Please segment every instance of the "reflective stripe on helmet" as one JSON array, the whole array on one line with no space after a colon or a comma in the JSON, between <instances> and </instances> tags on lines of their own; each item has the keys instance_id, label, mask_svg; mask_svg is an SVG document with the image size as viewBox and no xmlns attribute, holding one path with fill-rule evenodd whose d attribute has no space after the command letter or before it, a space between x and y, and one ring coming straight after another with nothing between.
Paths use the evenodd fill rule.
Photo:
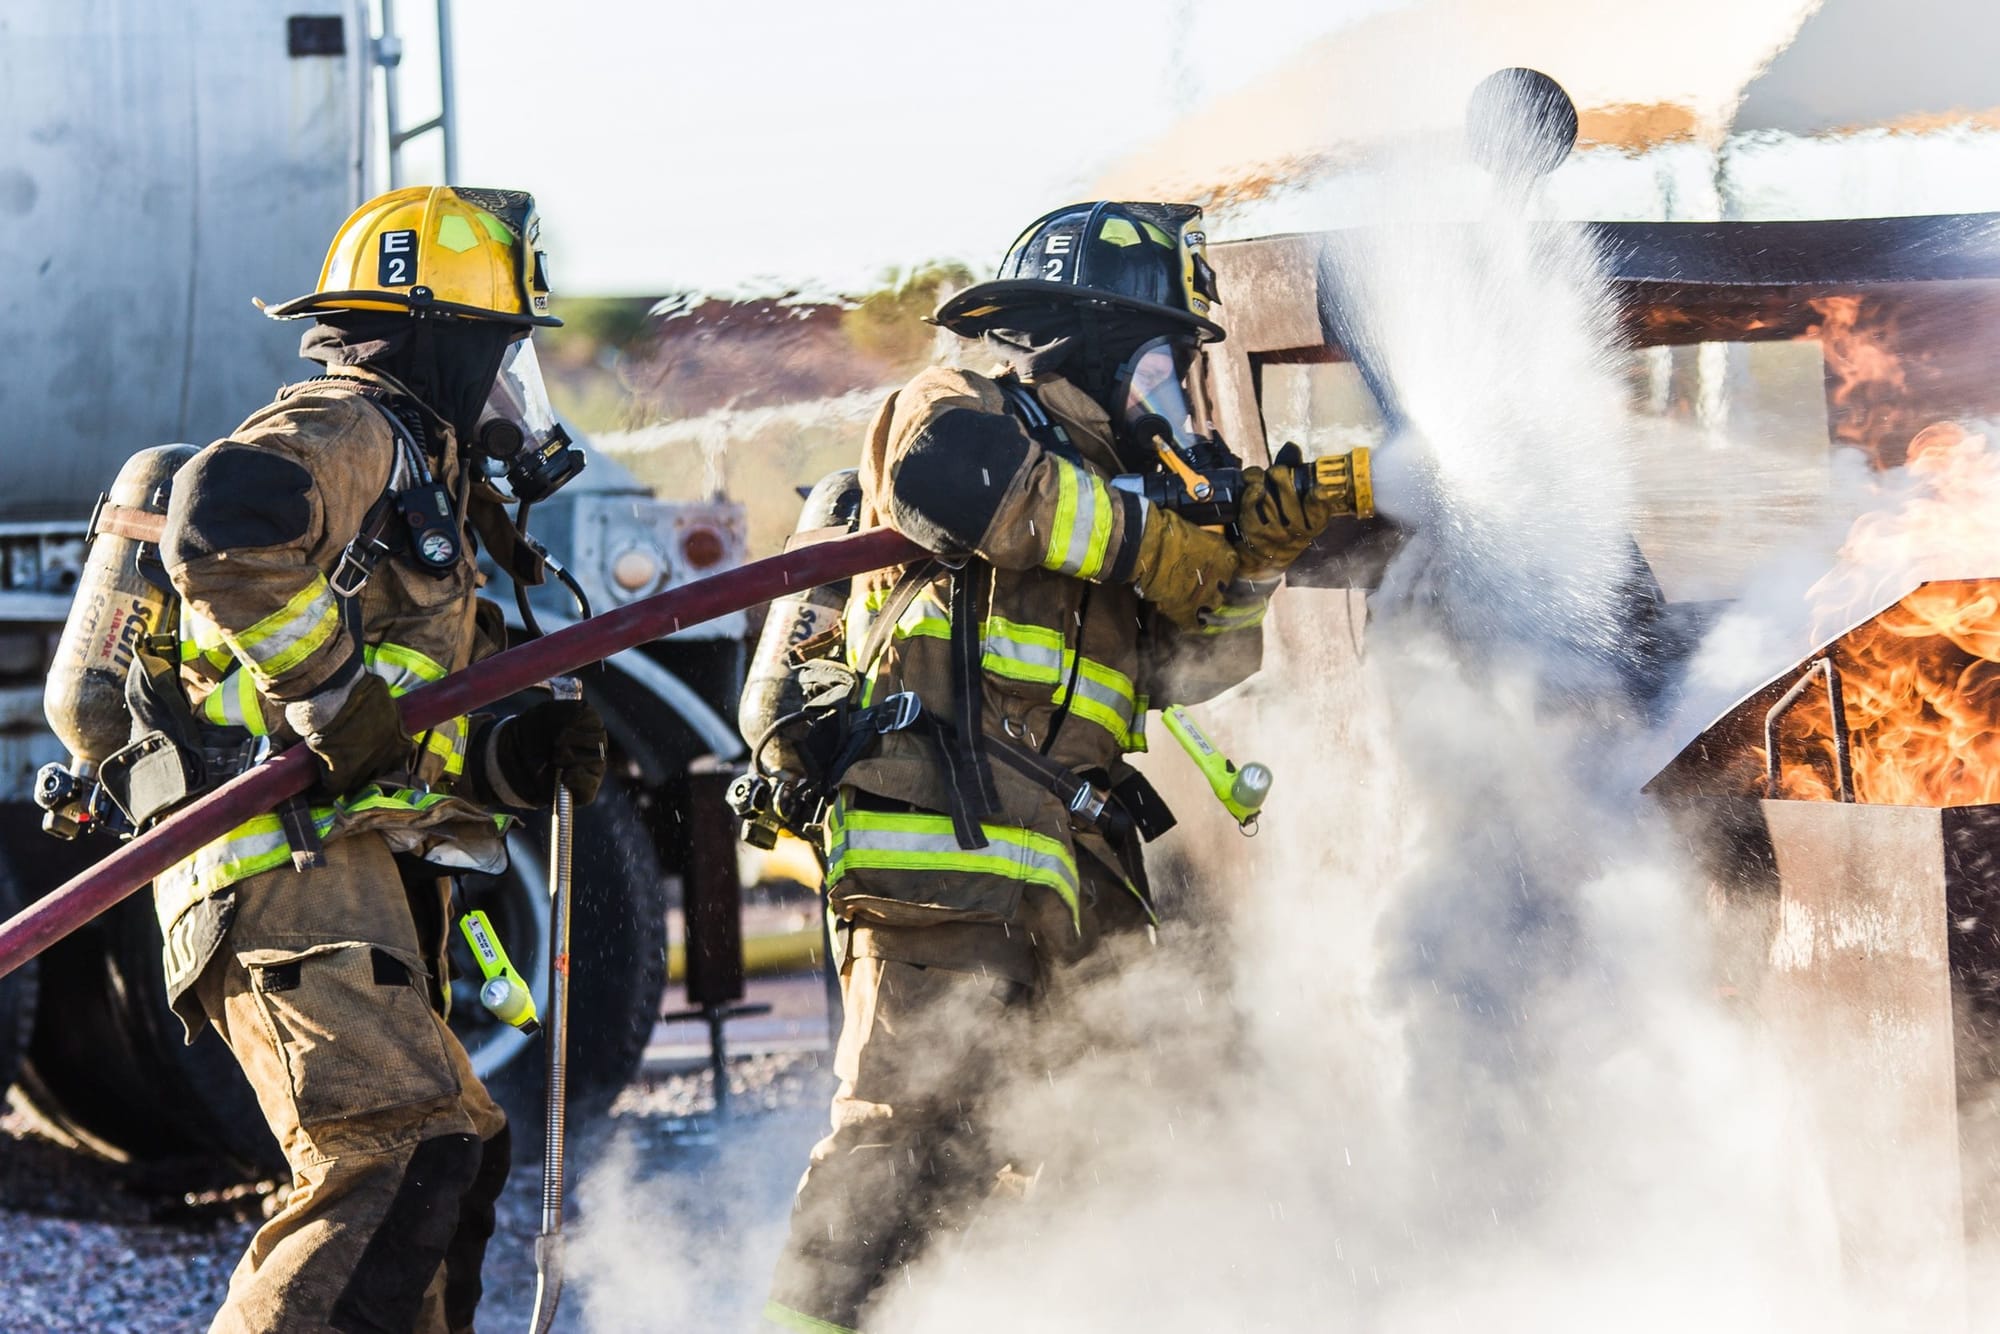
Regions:
<instances>
[{"instance_id":1,"label":"reflective stripe on helmet","mask_svg":"<svg viewBox=\"0 0 2000 1334\"><path fill-rule=\"evenodd\" d=\"M988 847L968 851L957 844L951 816L924 812L881 812L851 809L844 798L835 804L827 822L828 890L855 870L907 871L925 875L983 875L1044 886L1057 894L1069 908L1074 922L1080 926L1079 874L1071 854L1061 841L1020 827L981 824Z\"/></svg>"}]
</instances>

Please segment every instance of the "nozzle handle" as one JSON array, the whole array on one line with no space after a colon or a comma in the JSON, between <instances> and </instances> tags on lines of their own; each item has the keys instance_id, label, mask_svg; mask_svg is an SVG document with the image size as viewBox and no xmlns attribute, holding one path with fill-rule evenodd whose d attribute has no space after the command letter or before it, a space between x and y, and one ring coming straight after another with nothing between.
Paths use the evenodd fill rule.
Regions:
<instances>
[{"instance_id":1,"label":"nozzle handle","mask_svg":"<svg viewBox=\"0 0 2000 1334\"><path fill-rule=\"evenodd\" d=\"M1335 500L1341 512L1365 520L1375 515L1370 449L1359 447L1348 453L1323 456L1313 460L1310 469L1295 468L1292 474L1302 500L1314 493Z\"/></svg>"}]
</instances>

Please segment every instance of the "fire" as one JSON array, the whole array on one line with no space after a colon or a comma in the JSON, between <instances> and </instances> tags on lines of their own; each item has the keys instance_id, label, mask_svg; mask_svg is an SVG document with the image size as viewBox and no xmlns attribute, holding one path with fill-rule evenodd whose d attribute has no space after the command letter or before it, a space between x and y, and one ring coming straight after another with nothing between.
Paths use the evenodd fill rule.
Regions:
<instances>
[{"instance_id":1,"label":"fire","mask_svg":"<svg viewBox=\"0 0 2000 1334\"><path fill-rule=\"evenodd\" d=\"M1820 340L1825 367L1827 403L1832 439L1860 449L1880 471L1901 465L1922 421L1917 403L1936 400L1940 372L1934 348L1926 348L1921 336L1914 339L1902 304L1887 296L1836 295L1816 299L1807 303L1818 318L1801 336Z\"/></svg>"},{"instance_id":2,"label":"fire","mask_svg":"<svg viewBox=\"0 0 2000 1334\"><path fill-rule=\"evenodd\" d=\"M1840 670L1856 800L1876 804L1951 806L2000 803L2000 579L1927 584L1876 618L1837 641L1830 652ZM1836 799L1834 753L1824 697L1812 692L1787 716L1779 731L1783 797L1813 800Z\"/></svg>"},{"instance_id":3,"label":"fire","mask_svg":"<svg viewBox=\"0 0 2000 1334\"><path fill-rule=\"evenodd\" d=\"M1816 585L1812 595L1824 614L1850 624L1854 609L1877 605L1884 593L1930 578L1871 619L1840 636L1828 650L1840 671L1856 800L1867 803L1942 806L2000 803L2000 578L1956 578L1951 575L2000 568L2000 458L1989 452L1986 437L1940 422L1916 434L1902 475L1910 490L1895 509L1871 513L1853 525L1839 567ZM1837 796L1830 719L1823 692L1815 687L1787 716L1779 732L1782 796L1830 801Z\"/></svg>"}]
</instances>

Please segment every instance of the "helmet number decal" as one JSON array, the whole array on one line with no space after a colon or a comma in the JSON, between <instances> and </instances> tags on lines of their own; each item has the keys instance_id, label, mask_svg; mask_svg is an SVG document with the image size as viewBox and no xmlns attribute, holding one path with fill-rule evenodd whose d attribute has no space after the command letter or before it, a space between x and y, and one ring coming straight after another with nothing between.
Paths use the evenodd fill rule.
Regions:
<instances>
[{"instance_id":1,"label":"helmet number decal","mask_svg":"<svg viewBox=\"0 0 2000 1334\"><path fill-rule=\"evenodd\" d=\"M415 262L418 233L414 230L396 230L382 233L379 244L378 286L408 286L415 281Z\"/></svg>"},{"instance_id":2,"label":"helmet number decal","mask_svg":"<svg viewBox=\"0 0 2000 1334\"><path fill-rule=\"evenodd\" d=\"M1042 276L1044 280L1055 282L1063 281L1064 256L1072 252L1073 235L1068 232L1057 232L1049 237L1045 245Z\"/></svg>"}]
</instances>

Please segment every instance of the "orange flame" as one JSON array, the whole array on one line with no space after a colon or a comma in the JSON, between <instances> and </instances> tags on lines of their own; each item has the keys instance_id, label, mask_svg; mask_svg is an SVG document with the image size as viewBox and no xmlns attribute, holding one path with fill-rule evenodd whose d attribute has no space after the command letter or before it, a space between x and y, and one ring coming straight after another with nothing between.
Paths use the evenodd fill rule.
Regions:
<instances>
[{"instance_id":1,"label":"orange flame","mask_svg":"<svg viewBox=\"0 0 2000 1334\"><path fill-rule=\"evenodd\" d=\"M1911 375L1924 378L1930 369L1922 354L1915 355L1916 366L1894 349L1902 345L1901 310L1892 300L1838 294L1812 300L1807 304L1821 319L1805 329L1803 336L1820 340L1825 367L1831 434L1836 441L1862 449L1877 470L1899 466L1918 423L1911 420Z\"/></svg>"},{"instance_id":2,"label":"orange flame","mask_svg":"<svg viewBox=\"0 0 2000 1334\"><path fill-rule=\"evenodd\" d=\"M1832 652L1841 677L1856 800L1876 804L1951 806L2000 803L2000 579L1928 584L1836 643ZM1794 799L1831 800L1837 797L1829 715L1810 695L1786 717L1779 734L1780 754L1789 761L1781 771L1781 794Z\"/></svg>"},{"instance_id":3,"label":"orange flame","mask_svg":"<svg viewBox=\"0 0 2000 1334\"><path fill-rule=\"evenodd\" d=\"M2000 803L2000 579L1944 578L1920 585L1889 608L1837 639L1828 649L1840 671L1856 800L1867 803L1942 806ZM1935 423L1912 439L1906 472L1915 489L1895 511L1866 515L1851 530L1840 567L1815 586L1812 594L1821 606L1854 606L1856 599L1874 599L1891 580L1904 589L1930 571L2000 561L1994 523L2000 518L2000 459L1989 453L1986 438L1949 423ZM1789 713L1779 730L1782 796L1831 801L1837 796L1830 716L1821 693L1814 690Z\"/></svg>"}]
</instances>

